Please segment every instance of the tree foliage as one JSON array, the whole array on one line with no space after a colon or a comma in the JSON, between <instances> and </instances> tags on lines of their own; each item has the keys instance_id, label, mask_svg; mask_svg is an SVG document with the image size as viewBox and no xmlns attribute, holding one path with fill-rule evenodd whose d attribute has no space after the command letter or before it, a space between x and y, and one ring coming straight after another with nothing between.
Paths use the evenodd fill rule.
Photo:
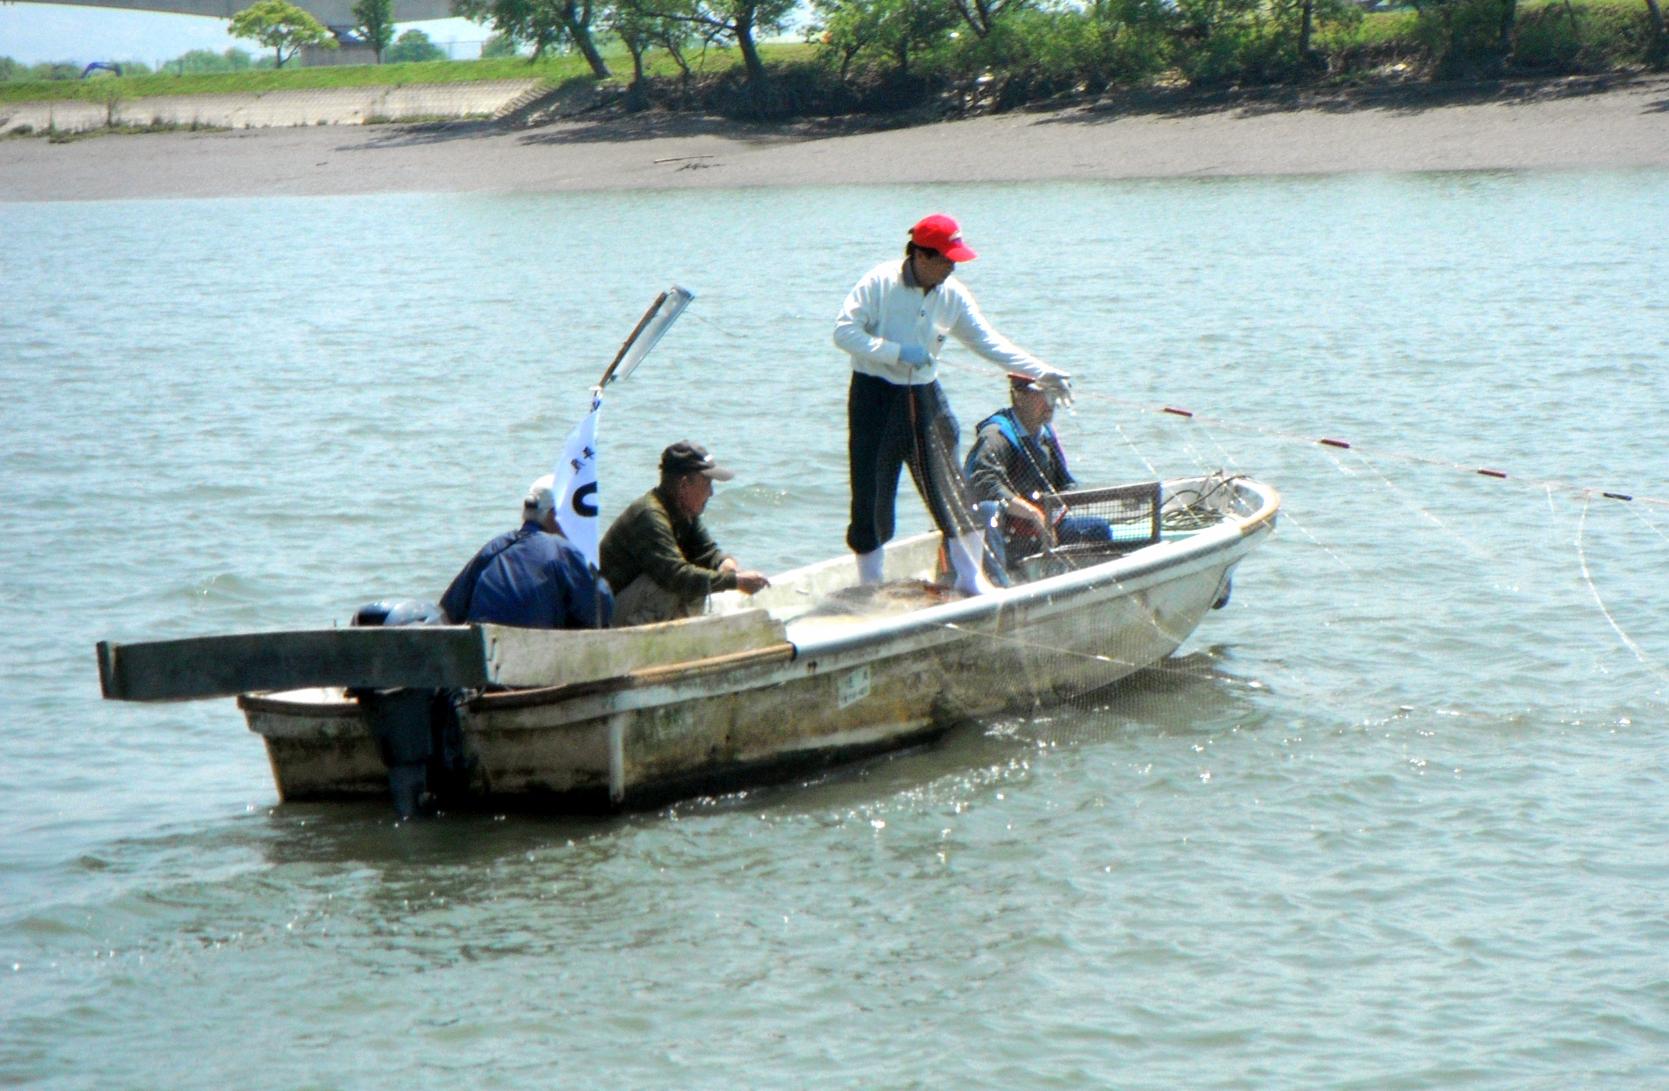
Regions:
<instances>
[{"instance_id":1,"label":"tree foliage","mask_svg":"<svg viewBox=\"0 0 1669 1091\"><path fill-rule=\"evenodd\" d=\"M957 19L957 12L944 0L814 0L813 9L823 21L821 39L825 53L836 61L842 81L850 77L854 63L865 62L877 66L893 66L901 74L908 76L913 60L946 40L946 35Z\"/></svg>"},{"instance_id":2,"label":"tree foliage","mask_svg":"<svg viewBox=\"0 0 1669 1091\"><path fill-rule=\"evenodd\" d=\"M404 31L385 54L385 60L389 63L409 63L434 61L447 59L447 53L434 43L425 32L415 28Z\"/></svg>"},{"instance_id":3,"label":"tree foliage","mask_svg":"<svg viewBox=\"0 0 1669 1091\"><path fill-rule=\"evenodd\" d=\"M948 0L956 14L976 37L987 38L993 33L1003 19L1031 6L1033 0Z\"/></svg>"},{"instance_id":4,"label":"tree foliage","mask_svg":"<svg viewBox=\"0 0 1669 1091\"><path fill-rule=\"evenodd\" d=\"M1499 74L1510 55L1517 12L1516 0L1414 0L1414 7L1419 14L1418 33L1434 63L1436 74L1446 78Z\"/></svg>"},{"instance_id":5,"label":"tree foliage","mask_svg":"<svg viewBox=\"0 0 1669 1091\"><path fill-rule=\"evenodd\" d=\"M378 63L382 62L385 52L392 42L394 29L393 0L355 0L351 10L356 23L356 29L374 49Z\"/></svg>"},{"instance_id":6,"label":"tree foliage","mask_svg":"<svg viewBox=\"0 0 1669 1091\"><path fill-rule=\"evenodd\" d=\"M606 27L618 37L630 56L633 68L633 78L628 90L628 107L634 110L643 109L647 104L645 86L645 57L651 48L664 49L680 71L681 81L686 89L692 73L686 51L692 39L691 29L687 23L651 13L633 4L614 3L606 16Z\"/></svg>"},{"instance_id":7,"label":"tree foliage","mask_svg":"<svg viewBox=\"0 0 1669 1091\"><path fill-rule=\"evenodd\" d=\"M742 57L749 96L754 112L763 114L768 108L769 79L758 48L758 38L780 31L788 17L796 8L798 0L616 0L618 2L639 4L645 15L687 25L706 41L735 43Z\"/></svg>"},{"instance_id":8,"label":"tree foliage","mask_svg":"<svg viewBox=\"0 0 1669 1091\"><path fill-rule=\"evenodd\" d=\"M241 71L247 70L254 66L254 59L246 50L230 47L219 54L207 49L191 50L168 62L163 67L164 71L181 75Z\"/></svg>"},{"instance_id":9,"label":"tree foliage","mask_svg":"<svg viewBox=\"0 0 1669 1091\"><path fill-rule=\"evenodd\" d=\"M1408 0L1415 8L1364 15L1359 0L809 0L814 21L804 37L817 45L813 58L765 65L759 43L781 28L797 0L456 0L457 11L496 26L483 57L513 55L521 48L579 53L599 79L609 72L597 42L617 40L631 60L627 105L638 110L661 100L729 113L774 116L924 108L946 112L1008 108L1058 95L1096 93L1119 87L1242 86L1317 79L1353 83L1357 78L1585 74L1669 63L1661 0ZM331 45L322 26L285 0L262 0L234 16L233 32L273 48L256 62L242 50L188 52L163 68L181 74L280 65L309 40ZM377 31L392 9L391 0L352 0L359 27L387 61L441 60L445 55L422 31L409 30L390 45ZM28 66L0 57L0 79L77 79L84 65L69 62ZM707 76L696 75L709 45L734 52ZM677 81L657 78L676 65Z\"/></svg>"},{"instance_id":10,"label":"tree foliage","mask_svg":"<svg viewBox=\"0 0 1669 1091\"><path fill-rule=\"evenodd\" d=\"M742 97L724 75L697 90L708 108L772 115L792 112L893 109L940 100L954 109L1009 107L1048 96L1163 83L1206 87L1300 81L1367 71L1394 61L1441 76L1503 72L1596 71L1606 64L1651 62L1661 0L1647 0L1630 27L1613 26L1636 0L1564 0L1532 6L1528 32L1518 0L1411 0L1419 11L1372 16L1380 30L1364 33L1361 0L809 0L814 20L805 37L818 45L816 62L765 67L758 44L782 26L796 0L459 0L459 9L543 50L567 45L587 54L592 33L615 36L631 59L630 108L645 108L654 92L646 56L661 51L680 69L680 96L691 95L691 46L735 46L746 78ZM1585 38L1598 29L1602 43L1592 46Z\"/></svg>"},{"instance_id":11,"label":"tree foliage","mask_svg":"<svg viewBox=\"0 0 1669 1091\"><path fill-rule=\"evenodd\" d=\"M535 58L551 49L571 45L581 54L598 79L607 78L611 73L594 40L592 26L603 3L592 0L455 0L454 11L459 15L490 23L498 33L533 45Z\"/></svg>"},{"instance_id":12,"label":"tree foliage","mask_svg":"<svg viewBox=\"0 0 1669 1091\"><path fill-rule=\"evenodd\" d=\"M799 0L455 0L454 12L490 24L497 32L534 45L536 57L550 49L569 45L579 52L599 79L611 74L595 42L594 28L600 26L617 34L633 58L635 84L641 82L643 51L653 47L667 48L681 68L685 67L683 48L692 38L719 44L735 44L741 54L749 90L757 103L763 103L768 80L758 47L759 38L779 31Z\"/></svg>"},{"instance_id":13,"label":"tree foliage","mask_svg":"<svg viewBox=\"0 0 1669 1091\"><path fill-rule=\"evenodd\" d=\"M520 49L519 43L511 36L503 33L495 33L486 40L482 47L480 55L482 59L494 59L514 57L519 55Z\"/></svg>"},{"instance_id":14,"label":"tree foliage","mask_svg":"<svg viewBox=\"0 0 1669 1091\"><path fill-rule=\"evenodd\" d=\"M305 45L318 45L327 48L337 48L337 42L330 32L309 13L283 0L260 0L251 6L238 12L231 18L229 29L233 37L250 39L273 49L276 66L280 68Z\"/></svg>"}]
</instances>

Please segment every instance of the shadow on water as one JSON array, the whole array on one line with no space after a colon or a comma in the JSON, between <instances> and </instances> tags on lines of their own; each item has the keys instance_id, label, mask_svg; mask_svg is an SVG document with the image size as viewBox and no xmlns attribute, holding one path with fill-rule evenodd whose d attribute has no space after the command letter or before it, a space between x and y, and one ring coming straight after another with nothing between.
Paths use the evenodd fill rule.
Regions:
<instances>
[{"instance_id":1,"label":"shadow on water","mask_svg":"<svg viewBox=\"0 0 1669 1091\"><path fill-rule=\"evenodd\" d=\"M633 821L633 816L542 816L531 814L453 813L415 821L398 821L386 803L380 801L351 804L284 804L268 812L264 853L271 863L324 862L341 864L405 862L444 867L485 863L578 844L613 834Z\"/></svg>"},{"instance_id":2,"label":"shadow on water","mask_svg":"<svg viewBox=\"0 0 1669 1091\"><path fill-rule=\"evenodd\" d=\"M1216 644L1174 658L1073 699L1026 712L963 722L934 742L779 784L687 799L655 810L611 816L543 816L531 813L458 812L418 821L398 822L385 802L282 804L231 819L116 841L79 858L73 866L83 880L109 898L124 890L243 888L267 868L322 868L329 874L364 871L376 883L406 884L525 867L529 862L564 860L561 870L580 873L632 845L639 832L661 833L688 819L742 816L791 820L865 814L877 808L932 807L941 798L985 795L1040 752L1104 746L1129 747L1144 754L1157 739L1199 735L1261 723L1268 715L1258 696L1270 691L1234 672L1232 647Z\"/></svg>"},{"instance_id":3,"label":"shadow on water","mask_svg":"<svg viewBox=\"0 0 1669 1091\"><path fill-rule=\"evenodd\" d=\"M1202 734L1260 723L1266 716L1255 698L1261 687L1225 668L1233 649L1217 644L1170 659L1076 698L1021 713L966 721L950 730L936 742L829 769L817 776L778 785L682 801L662 810L661 815L677 818L745 812L786 818L866 811L905 798L931 805L939 796L989 793L1040 752L1112 745L1145 749L1154 738Z\"/></svg>"},{"instance_id":4,"label":"shadow on water","mask_svg":"<svg viewBox=\"0 0 1669 1091\"><path fill-rule=\"evenodd\" d=\"M593 818L456 814L423 821L398 821L384 802L340 804L283 804L230 821L218 821L117 840L78 857L71 867L101 898L120 897L122 891L162 891L243 885L272 867L312 866L331 872L367 868L393 875L411 867L434 875L450 869L473 870L556 850L570 850L607 837L647 816L628 815Z\"/></svg>"},{"instance_id":5,"label":"shadow on water","mask_svg":"<svg viewBox=\"0 0 1669 1091\"><path fill-rule=\"evenodd\" d=\"M601 858L638 830L700 817L751 815L791 818L860 811L903 797L931 798L942 781L946 791L976 790L985 774L1030 759L1039 750L1140 742L1159 736L1204 732L1259 719L1253 688L1224 665L1233 658L1230 648L1213 646L1176 657L1083 696L1023 713L960 723L934 743L892 752L783 783L687 799L651 811L607 816L544 816L533 813L458 812L416 821L399 822L384 802L281 804L239 821L112 845L88 869L109 872L144 870L143 885L202 878L204 862L219 860L223 879L256 866L364 867L409 878L523 862L553 853Z\"/></svg>"},{"instance_id":6,"label":"shadow on water","mask_svg":"<svg viewBox=\"0 0 1669 1091\"><path fill-rule=\"evenodd\" d=\"M253 960L274 943L336 950L383 973L407 963L438 966L497 953L551 953L558 940L539 934L534 921L567 921L580 928L624 915L638 875L651 868L644 845L616 835L652 821L648 815L592 820L454 816L442 821L398 823L379 805L283 806L230 823L223 822L117 841L78 861L79 883L57 883L6 925L24 940L17 959L32 966L62 965L77 975L101 975L84 951L106 948L153 975L198 967L202 958L236 951Z\"/></svg>"},{"instance_id":7,"label":"shadow on water","mask_svg":"<svg viewBox=\"0 0 1669 1091\"><path fill-rule=\"evenodd\" d=\"M43 963L88 945L122 948L185 966L207 951L260 948L277 937L340 950L383 970L404 958L427 965L511 953L551 954L570 938L652 910L641 892L669 870L689 875L760 868L784 844L822 844L884 825L919 825L920 816L956 814L1034 785L1085 775L1085 768L1149 762L1173 743L1263 721L1256 692L1231 671L1231 650L1219 645L1184 655L1063 704L960 724L938 741L788 783L681 801L654 811L603 817L460 813L400 823L384 803L288 804L114 841L76 860L73 877L59 873L13 924L30 938L29 959Z\"/></svg>"}]
</instances>

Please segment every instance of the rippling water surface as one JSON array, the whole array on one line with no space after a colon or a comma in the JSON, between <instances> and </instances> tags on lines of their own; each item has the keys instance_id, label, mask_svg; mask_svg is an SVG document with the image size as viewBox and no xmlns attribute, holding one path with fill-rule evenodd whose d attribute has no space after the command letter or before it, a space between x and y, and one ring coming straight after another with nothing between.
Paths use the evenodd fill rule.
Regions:
<instances>
[{"instance_id":1,"label":"rippling water surface","mask_svg":"<svg viewBox=\"0 0 1669 1091\"><path fill-rule=\"evenodd\" d=\"M1385 176L992 187L0 205L0 659L8 698L0 742L0 1082L50 1087L783 1086L1239 1087L1662 1086L1669 1081L1669 462L1661 437L1669 402L1669 174L1638 173ZM1124 480L1226 467L1274 482L1287 501L1280 531L1241 566L1235 595L1170 662L1077 705L963 728L941 745L802 784L605 821L469 818L397 826L381 807L278 806L262 750L230 702L129 707L99 701L93 642L331 624L382 595L434 596L481 541L510 526L525 482L545 470L596 378L655 291L682 282L699 298L638 376L611 391L603 419L605 515L648 486L657 450L688 434L741 470L710 510L720 540L766 570L809 562L841 548L845 363L828 338L841 295L920 213L941 208L959 216L982 258L963 273L1001 329L1079 377L1080 405L1062 428L1080 478ZM1002 399L1000 374L961 354L945 380L966 425ZM927 525L911 497L903 529Z\"/></svg>"}]
</instances>

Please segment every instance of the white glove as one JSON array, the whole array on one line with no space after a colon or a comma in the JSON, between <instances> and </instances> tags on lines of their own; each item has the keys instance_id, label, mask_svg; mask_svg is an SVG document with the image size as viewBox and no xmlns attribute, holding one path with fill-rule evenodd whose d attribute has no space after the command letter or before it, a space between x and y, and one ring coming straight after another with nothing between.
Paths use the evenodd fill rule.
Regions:
<instances>
[{"instance_id":1,"label":"white glove","mask_svg":"<svg viewBox=\"0 0 1669 1091\"><path fill-rule=\"evenodd\" d=\"M1073 397L1070 374L1062 372L1055 372L1035 380L1051 403L1058 408L1071 409L1073 402Z\"/></svg>"}]
</instances>

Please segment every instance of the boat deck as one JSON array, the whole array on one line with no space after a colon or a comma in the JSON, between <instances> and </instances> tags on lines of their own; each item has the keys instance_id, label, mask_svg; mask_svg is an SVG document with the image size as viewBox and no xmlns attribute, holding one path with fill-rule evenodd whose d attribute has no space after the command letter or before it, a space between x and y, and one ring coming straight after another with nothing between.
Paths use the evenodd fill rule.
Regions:
<instances>
[{"instance_id":1,"label":"boat deck","mask_svg":"<svg viewBox=\"0 0 1669 1091\"><path fill-rule=\"evenodd\" d=\"M939 604L964 598L964 594L948 587L920 579L907 579L866 586L849 586L826 594L804 611L784 620L786 624L788 639L796 644L840 631L871 624L880 619L905 615Z\"/></svg>"}]
</instances>

